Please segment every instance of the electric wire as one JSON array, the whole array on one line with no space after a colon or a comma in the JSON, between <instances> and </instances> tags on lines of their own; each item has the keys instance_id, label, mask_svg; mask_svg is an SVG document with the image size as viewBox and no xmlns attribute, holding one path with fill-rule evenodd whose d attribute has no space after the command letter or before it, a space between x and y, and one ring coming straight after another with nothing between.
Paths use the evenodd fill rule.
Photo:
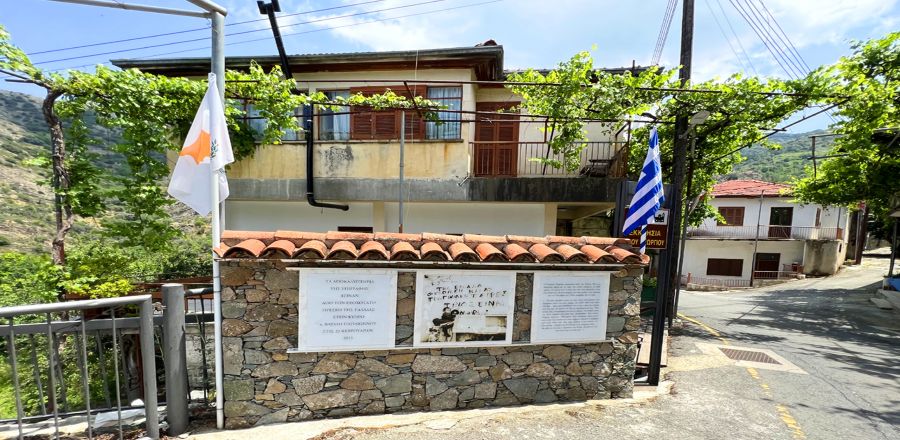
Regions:
<instances>
[{"instance_id":1,"label":"electric wire","mask_svg":"<svg viewBox=\"0 0 900 440\"><path fill-rule=\"evenodd\" d=\"M654 50L651 60L651 65L658 65L662 55L670 28L676 7L678 3L678 0L668 0L667 4Z\"/></svg>"},{"instance_id":2,"label":"electric wire","mask_svg":"<svg viewBox=\"0 0 900 440\"><path fill-rule=\"evenodd\" d=\"M787 67L779 55L777 50L772 47L769 40L763 33L762 29L758 28L754 20L751 19L740 2L737 0L729 0L734 7L745 21L751 28L773 57L776 62L790 78L794 78L795 73L788 64Z\"/></svg>"},{"instance_id":3,"label":"electric wire","mask_svg":"<svg viewBox=\"0 0 900 440\"><path fill-rule=\"evenodd\" d=\"M742 70L747 71L749 70L745 64L744 60L740 56L736 50L734 45L731 40L729 35L727 35L722 25L709 2L709 0L704 0L705 3L716 24L734 56L741 66Z\"/></svg>"},{"instance_id":4,"label":"electric wire","mask_svg":"<svg viewBox=\"0 0 900 440\"><path fill-rule=\"evenodd\" d=\"M749 54L744 47L742 43L740 38L734 28L720 0L715 0L722 15L726 23L732 34L733 34L737 44L747 61L754 73L757 77L759 74Z\"/></svg>"},{"instance_id":5,"label":"electric wire","mask_svg":"<svg viewBox=\"0 0 900 440\"><path fill-rule=\"evenodd\" d=\"M804 70L797 58L791 52L786 42L779 36L770 22L766 20L753 0L745 0L751 18L755 21L768 39L772 42L776 49L785 61L797 72L798 76L802 76L808 73L808 69Z\"/></svg>"}]
</instances>

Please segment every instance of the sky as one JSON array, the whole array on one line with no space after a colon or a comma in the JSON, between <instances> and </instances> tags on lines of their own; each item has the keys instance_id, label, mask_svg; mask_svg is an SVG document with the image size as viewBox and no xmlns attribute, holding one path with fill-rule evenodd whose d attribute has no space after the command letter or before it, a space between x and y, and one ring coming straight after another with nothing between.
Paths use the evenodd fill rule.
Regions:
<instances>
[{"instance_id":1,"label":"sky","mask_svg":"<svg viewBox=\"0 0 900 440\"><path fill-rule=\"evenodd\" d=\"M282 0L279 21L287 51L291 54L399 50L471 46L492 39L505 47L504 68L550 68L580 51L591 50L595 66L614 67L651 64L668 0L623 1L598 0ZM735 73L787 78L836 61L851 52L851 41L879 37L900 27L900 0L696 0L693 60L693 79L723 78ZM120 58L196 57L209 55L209 21L201 18L182 17L39 0L16 1L13 8L10 0L0 10L0 22L12 35L13 42L27 52L40 67L50 70L74 68L91 71L94 65ZM272 55L277 54L267 20L259 14L255 0L218 0L230 11L226 19L226 55ZM659 63L666 67L678 66L682 7L679 0ZM186 0L114 0L185 9L198 9ZM796 126L798 131L823 128L832 121L825 114ZM43 92L34 86L0 81L0 88L39 95ZM765 27L779 38L765 41L756 33ZM789 58L779 63L773 53ZM764 17L766 24L753 18Z\"/></svg>"}]
</instances>

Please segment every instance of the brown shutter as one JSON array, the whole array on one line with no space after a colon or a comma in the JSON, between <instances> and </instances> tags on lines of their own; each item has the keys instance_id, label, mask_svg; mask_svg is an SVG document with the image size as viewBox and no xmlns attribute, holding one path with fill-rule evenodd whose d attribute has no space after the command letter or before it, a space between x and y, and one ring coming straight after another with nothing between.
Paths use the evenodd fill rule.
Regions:
<instances>
[{"instance_id":1,"label":"brown shutter","mask_svg":"<svg viewBox=\"0 0 900 440\"><path fill-rule=\"evenodd\" d=\"M371 111L371 109L362 107L353 107L351 115L351 139L366 140L390 140L399 139L400 131L400 110ZM406 136L408 140L425 138L425 121L413 110L408 110L406 114ZM365 97L383 93L389 88L396 94L410 100L411 96L403 85L388 86L356 87L350 89L351 94L362 93ZM425 87L420 87L421 92L425 92Z\"/></svg>"}]
</instances>

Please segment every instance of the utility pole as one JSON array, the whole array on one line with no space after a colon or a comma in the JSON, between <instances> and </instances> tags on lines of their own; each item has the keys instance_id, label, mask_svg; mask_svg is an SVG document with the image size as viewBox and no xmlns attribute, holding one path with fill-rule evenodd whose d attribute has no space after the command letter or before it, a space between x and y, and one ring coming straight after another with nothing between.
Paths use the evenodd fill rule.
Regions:
<instances>
[{"instance_id":1,"label":"utility pole","mask_svg":"<svg viewBox=\"0 0 900 440\"><path fill-rule=\"evenodd\" d=\"M676 282L673 275L677 272L678 260L678 251L671 247L679 243L682 218L682 189L688 145L689 115L685 109L681 109L676 117L672 177L669 226L667 232L667 241L669 248L665 252L665 259L661 262L651 342L648 377L648 385L658 385L660 378L660 366L662 354L666 312L670 297ZM683 7L679 80L681 89L687 87L690 80L691 72L694 6L694 0L683 0Z\"/></svg>"}]
</instances>

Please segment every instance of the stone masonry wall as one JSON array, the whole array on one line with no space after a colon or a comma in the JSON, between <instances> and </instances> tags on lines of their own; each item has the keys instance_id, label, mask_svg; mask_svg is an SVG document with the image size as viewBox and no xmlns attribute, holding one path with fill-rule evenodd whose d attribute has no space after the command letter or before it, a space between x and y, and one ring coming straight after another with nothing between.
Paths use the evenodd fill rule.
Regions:
<instances>
[{"instance_id":1,"label":"stone masonry wall","mask_svg":"<svg viewBox=\"0 0 900 440\"><path fill-rule=\"evenodd\" d=\"M607 342L589 344L527 345L482 348L404 349L331 353L287 353L297 345L298 295L298 271L286 269L289 263L275 260L225 260L222 264L223 287L224 389L226 428L238 428L280 422L366 414L470 408L627 397L632 396L642 270L639 266L613 273L611 279ZM397 344L411 346L415 300L415 272L401 269L398 276ZM529 334L533 274L518 271L513 341L528 341Z\"/></svg>"}]
</instances>

